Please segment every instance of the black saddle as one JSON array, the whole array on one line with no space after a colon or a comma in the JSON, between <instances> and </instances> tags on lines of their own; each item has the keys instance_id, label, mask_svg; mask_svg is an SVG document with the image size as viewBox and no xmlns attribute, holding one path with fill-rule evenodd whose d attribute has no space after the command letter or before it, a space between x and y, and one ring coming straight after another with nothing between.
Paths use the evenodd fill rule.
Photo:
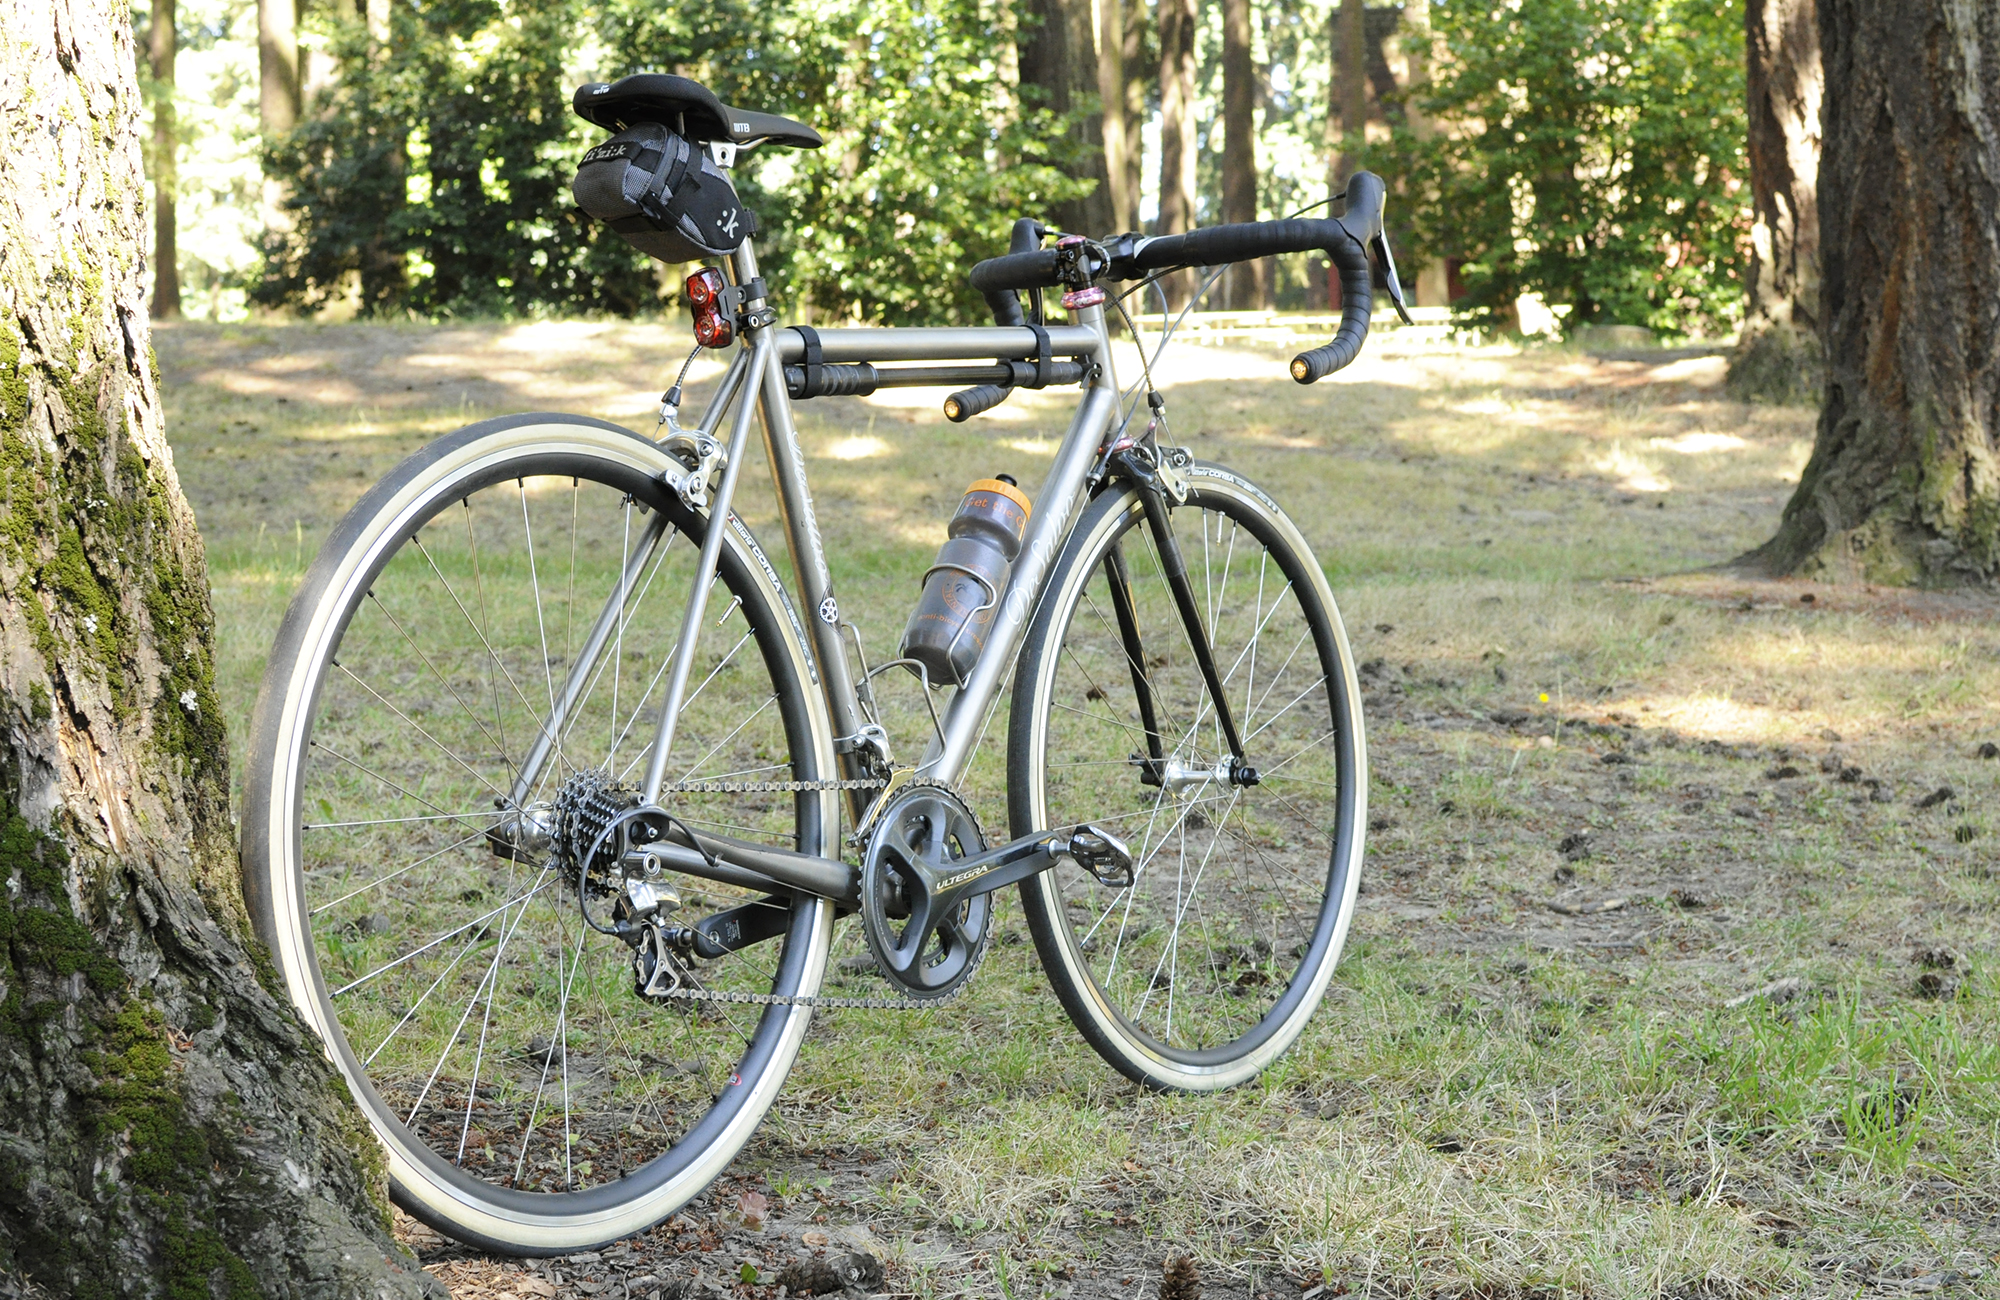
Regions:
<instances>
[{"instance_id":1,"label":"black saddle","mask_svg":"<svg viewBox=\"0 0 2000 1300\"><path fill-rule=\"evenodd\" d=\"M709 89L690 79L668 74L638 74L610 83L591 83L578 87L572 100L575 113L596 125L616 131L641 123L658 123L695 142L722 141L745 145L765 141L790 148L820 148L824 140L813 128L779 115L726 107Z\"/></svg>"}]
</instances>

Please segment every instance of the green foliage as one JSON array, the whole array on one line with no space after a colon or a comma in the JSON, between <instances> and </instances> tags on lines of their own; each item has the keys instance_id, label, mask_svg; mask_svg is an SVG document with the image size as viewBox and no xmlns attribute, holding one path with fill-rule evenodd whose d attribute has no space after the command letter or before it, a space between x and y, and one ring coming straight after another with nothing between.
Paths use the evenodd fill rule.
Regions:
<instances>
[{"instance_id":1,"label":"green foliage","mask_svg":"<svg viewBox=\"0 0 2000 1300\"><path fill-rule=\"evenodd\" d=\"M1439 60L1423 111L1451 125L1427 143L1405 136L1370 152L1371 164L1409 186L1399 223L1419 256L1463 258L1461 313L1474 325L1502 324L1520 293L1538 292L1551 304L1571 304L1564 330L1595 323L1639 324L1670 335L1725 330L1738 315L1750 217L1745 142L1742 4L1681 0L1536 0L1531 5L1474 0L1434 5L1432 18L1449 56Z\"/></svg>"},{"instance_id":2,"label":"green foliage","mask_svg":"<svg viewBox=\"0 0 2000 1300\"><path fill-rule=\"evenodd\" d=\"M733 178L764 227L758 243L764 271L825 316L912 321L980 320L985 308L964 280L971 261L999 250L1011 221L1087 189L1064 172L1063 121L1045 112L1007 112L991 53L1005 36L976 0L902 0L837 9L800 5L661 6L632 0L435 0L392 7L394 39L375 51L359 23L338 24L328 33L342 73L295 133L272 143L267 164L287 186L294 229L270 241L259 302L315 307L348 299L363 313L512 314L585 310L630 315L660 304L660 276L647 259L575 209L567 188L580 154L602 135L568 109L578 73L564 59L594 50L596 79L671 68L701 80L727 102L798 117L828 136L822 152L745 154Z\"/></svg>"},{"instance_id":3,"label":"green foliage","mask_svg":"<svg viewBox=\"0 0 2000 1300\"><path fill-rule=\"evenodd\" d=\"M349 298L365 313L410 310L429 315L599 308L630 313L650 296L650 279L627 246L574 213L565 187L584 140L567 107L571 88L561 60L581 36L582 5L566 0L502 6L494 0L442 0L392 6L392 40L373 52L364 27L350 20L330 32L342 75L295 132L272 143L266 166L287 185L294 228L267 244L267 275L253 295L259 302L314 307Z\"/></svg>"},{"instance_id":4,"label":"green foliage","mask_svg":"<svg viewBox=\"0 0 2000 1300\"><path fill-rule=\"evenodd\" d=\"M860 7L844 20L844 43L855 55L844 75L852 79L814 115L828 139L827 149L767 165L766 177L789 170L791 178L770 187L785 216L780 247L790 263L786 283L821 315L893 323L985 323L989 313L966 279L973 262L1005 251L1006 233L1019 215L1046 216L1054 204L1088 194L1092 182L1071 178L1063 168L1074 157L1063 119L1043 109L1006 105L995 69L985 60L1006 35L973 0L885 0Z\"/></svg>"}]
</instances>

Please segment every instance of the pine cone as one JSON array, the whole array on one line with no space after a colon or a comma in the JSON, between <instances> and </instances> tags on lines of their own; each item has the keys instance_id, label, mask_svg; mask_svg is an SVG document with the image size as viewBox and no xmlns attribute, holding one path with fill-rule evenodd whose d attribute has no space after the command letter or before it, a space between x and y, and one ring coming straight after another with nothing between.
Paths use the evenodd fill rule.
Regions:
<instances>
[{"instance_id":1,"label":"pine cone","mask_svg":"<svg viewBox=\"0 0 2000 1300\"><path fill-rule=\"evenodd\" d=\"M1202 1286L1199 1269L1192 1257L1185 1255L1178 1255L1169 1259L1165 1266L1159 1293L1159 1300L1201 1300Z\"/></svg>"}]
</instances>

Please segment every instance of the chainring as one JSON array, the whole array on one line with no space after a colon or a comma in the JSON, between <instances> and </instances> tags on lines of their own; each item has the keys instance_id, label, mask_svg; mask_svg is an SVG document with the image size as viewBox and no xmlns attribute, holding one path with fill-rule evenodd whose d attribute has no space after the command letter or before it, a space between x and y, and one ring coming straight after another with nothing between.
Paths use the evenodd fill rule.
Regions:
<instances>
[{"instance_id":1,"label":"chainring","mask_svg":"<svg viewBox=\"0 0 2000 1300\"><path fill-rule=\"evenodd\" d=\"M948 916L928 917L923 879L946 876L953 862L983 852L987 845L975 817L958 796L942 786L915 783L895 793L877 819L862 862L860 911L864 934L881 975L912 1000L935 1000L950 997L972 976L984 954L993 930L992 895L982 894L963 901Z\"/></svg>"}]
</instances>

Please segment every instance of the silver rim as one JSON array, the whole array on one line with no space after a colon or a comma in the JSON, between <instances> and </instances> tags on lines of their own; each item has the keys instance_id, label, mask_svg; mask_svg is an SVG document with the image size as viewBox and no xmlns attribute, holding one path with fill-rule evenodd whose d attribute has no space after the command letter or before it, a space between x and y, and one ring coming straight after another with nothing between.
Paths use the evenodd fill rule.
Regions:
<instances>
[{"instance_id":1,"label":"silver rim","mask_svg":"<svg viewBox=\"0 0 2000 1300\"><path fill-rule=\"evenodd\" d=\"M1226 780L1224 747L1135 499L1085 518L1031 645L1033 698L1025 717L1025 777L1016 807L1037 828L1092 821L1127 838L1139 863L1133 888L1110 888L1068 865L1037 878L1031 904L1045 961L1085 1035L1124 1072L1155 1086L1204 1090L1232 1086L1254 1076L1291 1045L1315 1008L1338 960L1358 887L1366 788L1360 702L1340 621L1323 575L1293 524L1259 490L1225 470L1195 466L1196 496L1173 517L1245 747L1264 780L1248 789ZM1145 785L1131 755L1151 751L1102 556L1115 538L1126 559L1165 768L1161 785Z\"/></svg>"},{"instance_id":2,"label":"silver rim","mask_svg":"<svg viewBox=\"0 0 2000 1300\"><path fill-rule=\"evenodd\" d=\"M271 741L252 768L251 799L264 801L260 841L278 961L295 1001L326 1042L387 1148L399 1201L457 1235L522 1251L571 1248L628 1234L670 1213L707 1183L747 1140L789 1068L810 1014L802 1008L655 1008L632 995L629 949L581 924L574 885L542 855L516 861L493 853L487 833L509 817L494 802L547 803L589 770L628 780L645 755L696 549L692 517L664 507L679 470L649 443L592 422L548 421L447 438L376 491L336 535L291 617L259 711ZM670 773L675 782L789 779L831 773L829 736L799 628L763 555L739 525L732 527ZM746 992L813 993L824 970L832 907L815 902L784 908L785 937L694 968L704 986ZM679 794L667 803L688 822L816 853L836 815L831 796ZM756 899L735 888L682 878L686 919ZM585 656L600 609L625 594L594 661ZM523 778L538 737L547 758ZM578 703L559 708L571 680Z\"/></svg>"}]
</instances>

